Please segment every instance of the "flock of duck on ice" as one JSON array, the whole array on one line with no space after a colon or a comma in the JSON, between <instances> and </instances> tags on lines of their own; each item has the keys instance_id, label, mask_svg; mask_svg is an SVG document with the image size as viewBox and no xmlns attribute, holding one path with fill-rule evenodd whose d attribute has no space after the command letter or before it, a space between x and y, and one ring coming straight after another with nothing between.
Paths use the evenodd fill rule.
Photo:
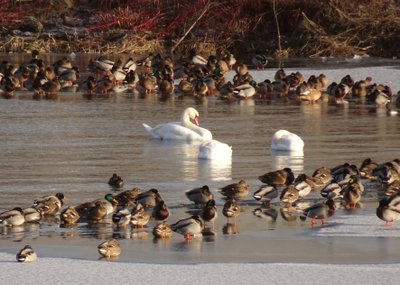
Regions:
<instances>
[{"instance_id":1,"label":"flock of duck on ice","mask_svg":"<svg viewBox=\"0 0 400 285\"><path fill-rule=\"evenodd\" d=\"M247 65L238 63L233 54L226 52L221 58L211 54L206 60L192 48L187 59L183 60L181 64L176 64L171 57L151 54L139 60L134 60L130 57L126 60L118 59L114 61L102 56L89 60L88 67L89 75L81 81L79 68L73 64L74 53L50 64L43 61L37 51L32 51L31 61L16 65L4 59L0 65L0 93L5 98L14 98L17 91L32 91L34 99L51 99L58 98L60 91L78 90L86 97L91 98L129 91L138 92L143 95L157 93L160 97L171 97L175 95L192 96L197 98L207 96L216 96L229 101L250 98L255 98L271 100L281 98L312 102L320 101L335 104L346 104L350 100L372 104L381 107L386 107L395 113L400 107L399 95L394 101L392 91L389 86L373 82L372 77L356 81L349 75L345 75L340 82L330 82L326 74L311 75L307 80L300 71L286 74L284 69L277 70L273 80L267 79L261 82L255 82ZM259 70L264 69L268 63L268 58L261 54L256 54L251 59L251 66ZM236 71L232 81L227 80L227 74L232 70Z\"/></svg>"},{"instance_id":2,"label":"flock of duck on ice","mask_svg":"<svg viewBox=\"0 0 400 285\"><path fill-rule=\"evenodd\" d=\"M39 59L37 51L32 53L32 60L17 67L3 60L0 67L1 92L4 98L12 98L17 90L33 90L35 98L50 98L64 88L77 83L87 96L103 95L112 91L133 88L144 94L152 93L157 89L160 94L174 94L176 88L183 94L195 96L210 96L218 92L223 99L257 97L266 99L289 97L312 102L321 101L343 104L346 98L364 99L378 106L389 106L392 95L390 87L372 83L371 77L355 82L348 74L338 83L332 83L328 86L328 79L324 74L311 76L306 82L299 71L286 76L283 69L278 70L273 81L265 80L257 85L244 64L236 64L231 53L220 59L210 56L207 61L192 50L190 59L179 68L175 67L171 59L152 56L136 62L130 58L124 63L120 60L113 62L100 57L90 61L89 66L92 73L85 81L79 83L79 71L68 58L64 58L49 66ZM320 190L323 201L297 211L302 218L311 218L314 226L316 218L321 220L321 225L325 224L328 217L333 215L340 201L347 210L358 206L364 192L363 180L367 179L377 184L378 191L387 196L379 201L376 212L377 216L389 225L400 218L400 160L396 158L381 164L366 158L359 167L345 163L332 168L321 167L311 175L301 174L296 177L289 167L259 175L259 180L265 184L253 194L254 199L259 200L267 207L272 199L279 198L286 208L293 208L298 200L303 198L313 191ZM60 193L35 200L32 206L24 209L17 207L0 214L0 221L3 227L20 226L27 222L38 222L46 215L59 215L61 223L69 225L82 221L100 221L110 215L114 224L121 226L145 227L151 218L156 221L153 232L156 238L170 238L173 231L182 234L187 240L205 233L205 223L213 223L218 215L214 197L207 185L186 192L187 199L202 206L198 213L169 225L166 221L170 215L168 207L157 190L153 189L143 192L137 188L121 192L117 195L108 194L104 197L75 206L63 207L64 194ZM183 140L189 142L199 142L199 158L215 160L232 158L232 150L230 146L214 139L210 131L199 126L199 112L190 106L182 114L180 121L160 124L153 127L142 124L152 139L169 140ZM248 197L249 187L244 180L223 187L218 190L226 199L222 212L224 216L234 221L240 213L240 200ZM300 137L285 130L279 130L272 137L271 150L302 151L304 143ZM98 245L99 254L106 257L116 257L122 252L118 240L112 239ZM19 262L35 261L37 257L31 246L27 245L16 255ZM115 174L108 181L112 187L120 188L124 185L122 178ZM252 63L258 68L264 68L268 61L264 56L252 58ZM231 82L226 82L226 75L232 67L236 65L236 74ZM176 78L182 79L176 87L174 82ZM143 72L137 73L137 66L141 66ZM400 101L394 104L399 109Z\"/></svg>"}]
</instances>

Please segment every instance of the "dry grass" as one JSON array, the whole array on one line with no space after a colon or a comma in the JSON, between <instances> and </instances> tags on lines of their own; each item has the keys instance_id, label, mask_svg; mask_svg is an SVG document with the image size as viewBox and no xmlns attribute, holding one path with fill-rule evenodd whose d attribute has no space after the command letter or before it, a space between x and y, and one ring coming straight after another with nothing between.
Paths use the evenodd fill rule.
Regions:
<instances>
[{"instance_id":1,"label":"dry grass","mask_svg":"<svg viewBox=\"0 0 400 285\"><path fill-rule=\"evenodd\" d=\"M366 53L379 56L400 56L400 9L398 1L392 0L379 1L375 0L330 0L326 1L310 0L276 0L277 21L281 36L281 50L279 46L276 22L271 0L139 0L135 1L119 0L109 0L91 1L92 6L83 7L89 12L87 18L94 15L97 23L84 22L83 31L73 34L66 30L64 37L53 37L39 34L37 38L10 36L10 30L18 28L28 15L34 15L45 23L44 14L54 18L63 14L73 16L78 7L72 10L57 4L60 0L34 0L30 3L14 5L8 0L0 0L0 4L3 8L0 12L0 51L25 51L35 48L45 52L68 52L137 53L158 52L167 53L173 51L177 54L185 54L187 50L195 47L204 55L219 54L228 49L239 55L247 56L257 50L263 51L274 57L289 57L346 56Z\"/></svg>"}]
</instances>

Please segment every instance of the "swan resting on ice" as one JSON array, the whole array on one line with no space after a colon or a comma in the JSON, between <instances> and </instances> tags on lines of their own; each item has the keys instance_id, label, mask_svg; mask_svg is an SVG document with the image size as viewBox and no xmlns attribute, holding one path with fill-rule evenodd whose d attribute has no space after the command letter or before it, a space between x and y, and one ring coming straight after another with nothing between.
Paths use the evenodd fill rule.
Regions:
<instances>
[{"instance_id":1,"label":"swan resting on ice","mask_svg":"<svg viewBox=\"0 0 400 285\"><path fill-rule=\"evenodd\" d=\"M286 130L280 130L276 132L275 132L272 138L271 147L272 150L293 151L302 151L304 147L304 141L297 135Z\"/></svg>"},{"instance_id":2,"label":"swan resting on ice","mask_svg":"<svg viewBox=\"0 0 400 285\"><path fill-rule=\"evenodd\" d=\"M211 160L216 159L221 160L228 159L230 160L232 156L232 149L228 144L215 140L212 140L204 142L199 146L199 151L198 158L201 159L207 159Z\"/></svg>"}]
</instances>

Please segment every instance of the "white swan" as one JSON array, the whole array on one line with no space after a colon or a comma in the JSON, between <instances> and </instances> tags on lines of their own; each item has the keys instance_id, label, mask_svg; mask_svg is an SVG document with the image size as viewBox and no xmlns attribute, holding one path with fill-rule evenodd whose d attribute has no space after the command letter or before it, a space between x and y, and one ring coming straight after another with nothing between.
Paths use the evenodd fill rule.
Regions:
<instances>
[{"instance_id":1,"label":"white swan","mask_svg":"<svg viewBox=\"0 0 400 285\"><path fill-rule=\"evenodd\" d=\"M198 127L198 122L199 114L197 110L191 107L184 109L181 118L181 122L172 122L158 125L152 128L148 124L143 123L144 128L151 134L152 138L156 139L167 140L176 140L197 141L195 140L205 141L212 140L212 135L210 131L204 128ZM195 124L190 121L193 120Z\"/></svg>"},{"instance_id":2,"label":"white swan","mask_svg":"<svg viewBox=\"0 0 400 285\"><path fill-rule=\"evenodd\" d=\"M232 154L232 148L228 145L219 141L215 140L210 140L212 141L203 142L199 147L199 151L198 158L201 159L207 159L211 160L213 159L224 160L228 159L231 160Z\"/></svg>"},{"instance_id":3,"label":"white swan","mask_svg":"<svg viewBox=\"0 0 400 285\"><path fill-rule=\"evenodd\" d=\"M274 150L295 151L299 151L303 150L304 145L304 141L297 135L288 131L284 130L279 130L273 135L271 145L271 149Z\"/></svg>"}]
</instances>

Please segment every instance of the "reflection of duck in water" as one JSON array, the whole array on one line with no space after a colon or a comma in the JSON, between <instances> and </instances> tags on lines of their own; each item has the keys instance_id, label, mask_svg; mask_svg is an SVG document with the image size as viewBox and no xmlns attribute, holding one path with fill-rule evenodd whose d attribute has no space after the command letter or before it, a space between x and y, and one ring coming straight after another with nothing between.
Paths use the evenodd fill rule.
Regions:
<instances>
[{"instance_id":1,"label":"reflection of duck in water","mask_svg":"<svg viewBox=\"0 0 400 285\"><path fill-rule=\"evenodd\" d=\"M253 214L258 217L263 219L267 221L273 222L276 221L278 214L278 213L276 210L276 209L269 207L261 207L253 210Z\"/></svg>"},{"instance_id":2,"label":"reflection of duck in water","mask_svg":"<svg viewBox=\"0 0 400 285\"><path fill-rule=\"evenodd\" d=\"M295 207L291 206L287 207L281 207L280 210L281 217L286 221L288 222L292 222L296 221L298 216L298 212Z\"/></svg>"},{"instance_id":3,"label":"reflection of duck in water","mask_svg":"<svg viewBox=\"0 0 400 285\"><path fill-rule=\"evenodd\" d=\"M331 217L334 214L335 210L335 204L333 200L332 199L328 199L328 200L318 203L315 204L307 208L302 210L300 218L304 221L307 217L312 219L311 226L315 225L317 219L321 220L321 225L327 224L327 218Z\"/></svg>"}]
</instances>

